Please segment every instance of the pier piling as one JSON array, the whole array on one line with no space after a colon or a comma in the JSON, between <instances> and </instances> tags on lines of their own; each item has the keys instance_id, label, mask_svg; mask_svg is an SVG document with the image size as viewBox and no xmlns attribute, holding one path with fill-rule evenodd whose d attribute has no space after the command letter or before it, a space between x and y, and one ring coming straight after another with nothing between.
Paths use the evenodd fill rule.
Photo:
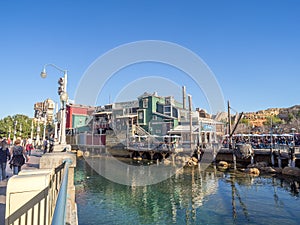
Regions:
<instances>
[{"instance_id":1,"label":"pier piling","mask_svg":"<svg viewBox=\"0 0 300 225\"><path fill-rule=\"evenodd\" d=\"M270 149L271 161L272 166L274 167L275 165L274 154L274 150L273 152L272 146Z\"/></svg>"},{"instance_id":2,"label":"pier piling","mask_svg":"<svg viewBox=\"0 0 300 225\"><path fill-rule=\"evenodd\" d=\"M280 150L278 150L278 167L281 168L282 168L281 154Z\"/></svg>"}]
</instances>

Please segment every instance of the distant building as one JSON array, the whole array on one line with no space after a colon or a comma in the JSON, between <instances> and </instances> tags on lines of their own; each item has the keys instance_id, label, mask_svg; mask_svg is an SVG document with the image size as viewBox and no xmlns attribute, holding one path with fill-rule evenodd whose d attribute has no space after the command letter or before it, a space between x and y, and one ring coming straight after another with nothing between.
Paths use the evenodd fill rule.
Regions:
<instances>
[{"instance_id":1,"label":"distant building","mask_svg":"<svg viewBox=\"0 0 300 225\"><path fill-rule=\"evenodd\" d=\"M183 140L187 142L190 141L190 113L187 109L183 107L183 103L177 101L171 96L162 97L157 95L157 93L150 94L145 92L135 100L124 102L119 102L97 107L90 107L78 105L68 105L67 110L67 129L74 129L78 132L85 132L93 134L105 134L107 130L113 130L115 134L121 142L125 142L129 137L140 136L149 136L162 137L170 135L181 135ZM197 108L197 110L192 112L192 130L193 140L198 143L201 142L210 142L217 141L217 134L222 135L224 130L224 124L211 119L211 117L205 110ZM203 136L200 141L199 135Z\"/></svg>"},{"instance_id":2,"label":"distant building","mask_svg":"<svg viewBox=\"0 0 300 225\"><path fill-rule=\"evenodd\" d=\"M67 132L72 130L86 125L87 123L88 118L92 115L95 110L95 107L89 106L80 105L72 104L68 104L66 107L67 111L66 120L66 128Z\"/></svg>"},{"instance_id":3,"label":"distant building","mask_svg":"<svg viewBox=\"0 0 300 225\"><path fill-rule=\"evenodd\" d=\"M182 103L176 102L172 96L164 97L159 96L155 93L153 94L145 93L138 97L139 107L137 111L137 125L141 127L148 132L153 135L157 135L161 136L166 135L169 130L177 126L179 122L182 108Z\"/></svg>"}]
</instances>

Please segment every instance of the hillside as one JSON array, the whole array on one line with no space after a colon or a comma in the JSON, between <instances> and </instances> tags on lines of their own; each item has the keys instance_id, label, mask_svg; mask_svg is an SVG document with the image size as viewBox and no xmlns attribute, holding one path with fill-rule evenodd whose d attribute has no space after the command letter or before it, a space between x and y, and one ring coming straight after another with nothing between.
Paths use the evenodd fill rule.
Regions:
<instances>
[{"instance_id":1,"label":"hillside","mask_svg":"<svg viewBox=\"0 0 300 225\"><path fill-rule=\"evenodd\" d=\"M236 132L247 133L269 133L272 127L272 132L277 133L291 133L293 128L294 132L300 132L300 105L295 105L288 108L269 108L264 110L260 110L255 112L244 112L244 116L239 124ZM227 121L227 113L221 113L216 116L216 120L224 122ZM232 122L236 120L238 115L232 115Z\"/></svg>"}]
</instances>

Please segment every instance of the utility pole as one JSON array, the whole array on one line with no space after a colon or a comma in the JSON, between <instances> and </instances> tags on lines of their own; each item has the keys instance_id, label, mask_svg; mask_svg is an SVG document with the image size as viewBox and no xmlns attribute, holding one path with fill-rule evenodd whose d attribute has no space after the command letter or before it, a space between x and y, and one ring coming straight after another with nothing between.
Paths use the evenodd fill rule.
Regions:
<instances>
[{"instance_id":1,"label":"utility pole","mask_svg":"<svg viewBox=\"0 0 300 225\"><path fill-rule=\"evenodd\" d=\"M233 149L232 144L231 126L231 118L230 109L230 105L229 100L227 104L228 108L228 129L229 141L228 139L229 145L229 149ZM237 166L236 168L236 156L234 152L234 149L232 152L234 166L234 170L236 170Z\"/></svg>"},{"instance_id":2,"label":"utility pole","mask_svg":"<svg viewBox=\"0 0 300 225\"><path fill-rule=\"evenodd\" d=\"M231 134L231 121L230 108L230 104L228 100L227 104L228 112L228 133L229 141L228 139L229 143L227 144L229 144L229 148L231 148L232 141Z\"/></svg>"},{"instance_id":3,"label":"utility pole","mask_svg":"<svg viewBox=\"0 0 300 225\"><path fill-rule=\"evenodd\" d=\"M189 114L190 130L190 146L191 150L193 150L193 146L192 141L193 143L192 130L192 96L190 95L188 95L189 110Z\"/></svg>"}]
</instances>

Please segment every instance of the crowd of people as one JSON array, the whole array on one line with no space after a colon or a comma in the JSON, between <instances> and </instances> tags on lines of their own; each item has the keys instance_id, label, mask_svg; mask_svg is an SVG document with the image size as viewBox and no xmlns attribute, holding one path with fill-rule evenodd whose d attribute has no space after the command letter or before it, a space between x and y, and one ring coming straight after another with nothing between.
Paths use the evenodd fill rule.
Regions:
<instances>
[{"instance_id":1,"label":"crowd of people","mask_svg":"<svg viewBox=\"0 0 300 225\"><path fill-rule=\"evenodd\" d=\"M0 136L0 181L8 178L6 171L7 163L8 163L13 172L13 175L17 175L21 171L21 167L28 161L31 155L33 150L38 149L42 149L44 154L48 152L50 153L53 152L55 141L52 134L49 139L47 136L42 143L41 145L30 138L25 139L17 138L12 144L10 139L7 139Z\"/></svg>"},{"instance_id":2,"label":"crowd of people","mask_svg":"<svg viewBox=\"0 0 300 225\"><path fill-rule=\"evenodd\" d=\"M300 145L300 136L287 134L279 135L275 134L271 136L271 135L262 134L260 135L244 135L240 134L238 135L234 135L232 138L232 143L244 143L251 144L252 148L257 149L259 149L274 148L278 146L283 145L291 147ZM229 144L229 139L230 138L226 137L223 141L223 146L228 148Z\"/></svg>"}]
</instances>

